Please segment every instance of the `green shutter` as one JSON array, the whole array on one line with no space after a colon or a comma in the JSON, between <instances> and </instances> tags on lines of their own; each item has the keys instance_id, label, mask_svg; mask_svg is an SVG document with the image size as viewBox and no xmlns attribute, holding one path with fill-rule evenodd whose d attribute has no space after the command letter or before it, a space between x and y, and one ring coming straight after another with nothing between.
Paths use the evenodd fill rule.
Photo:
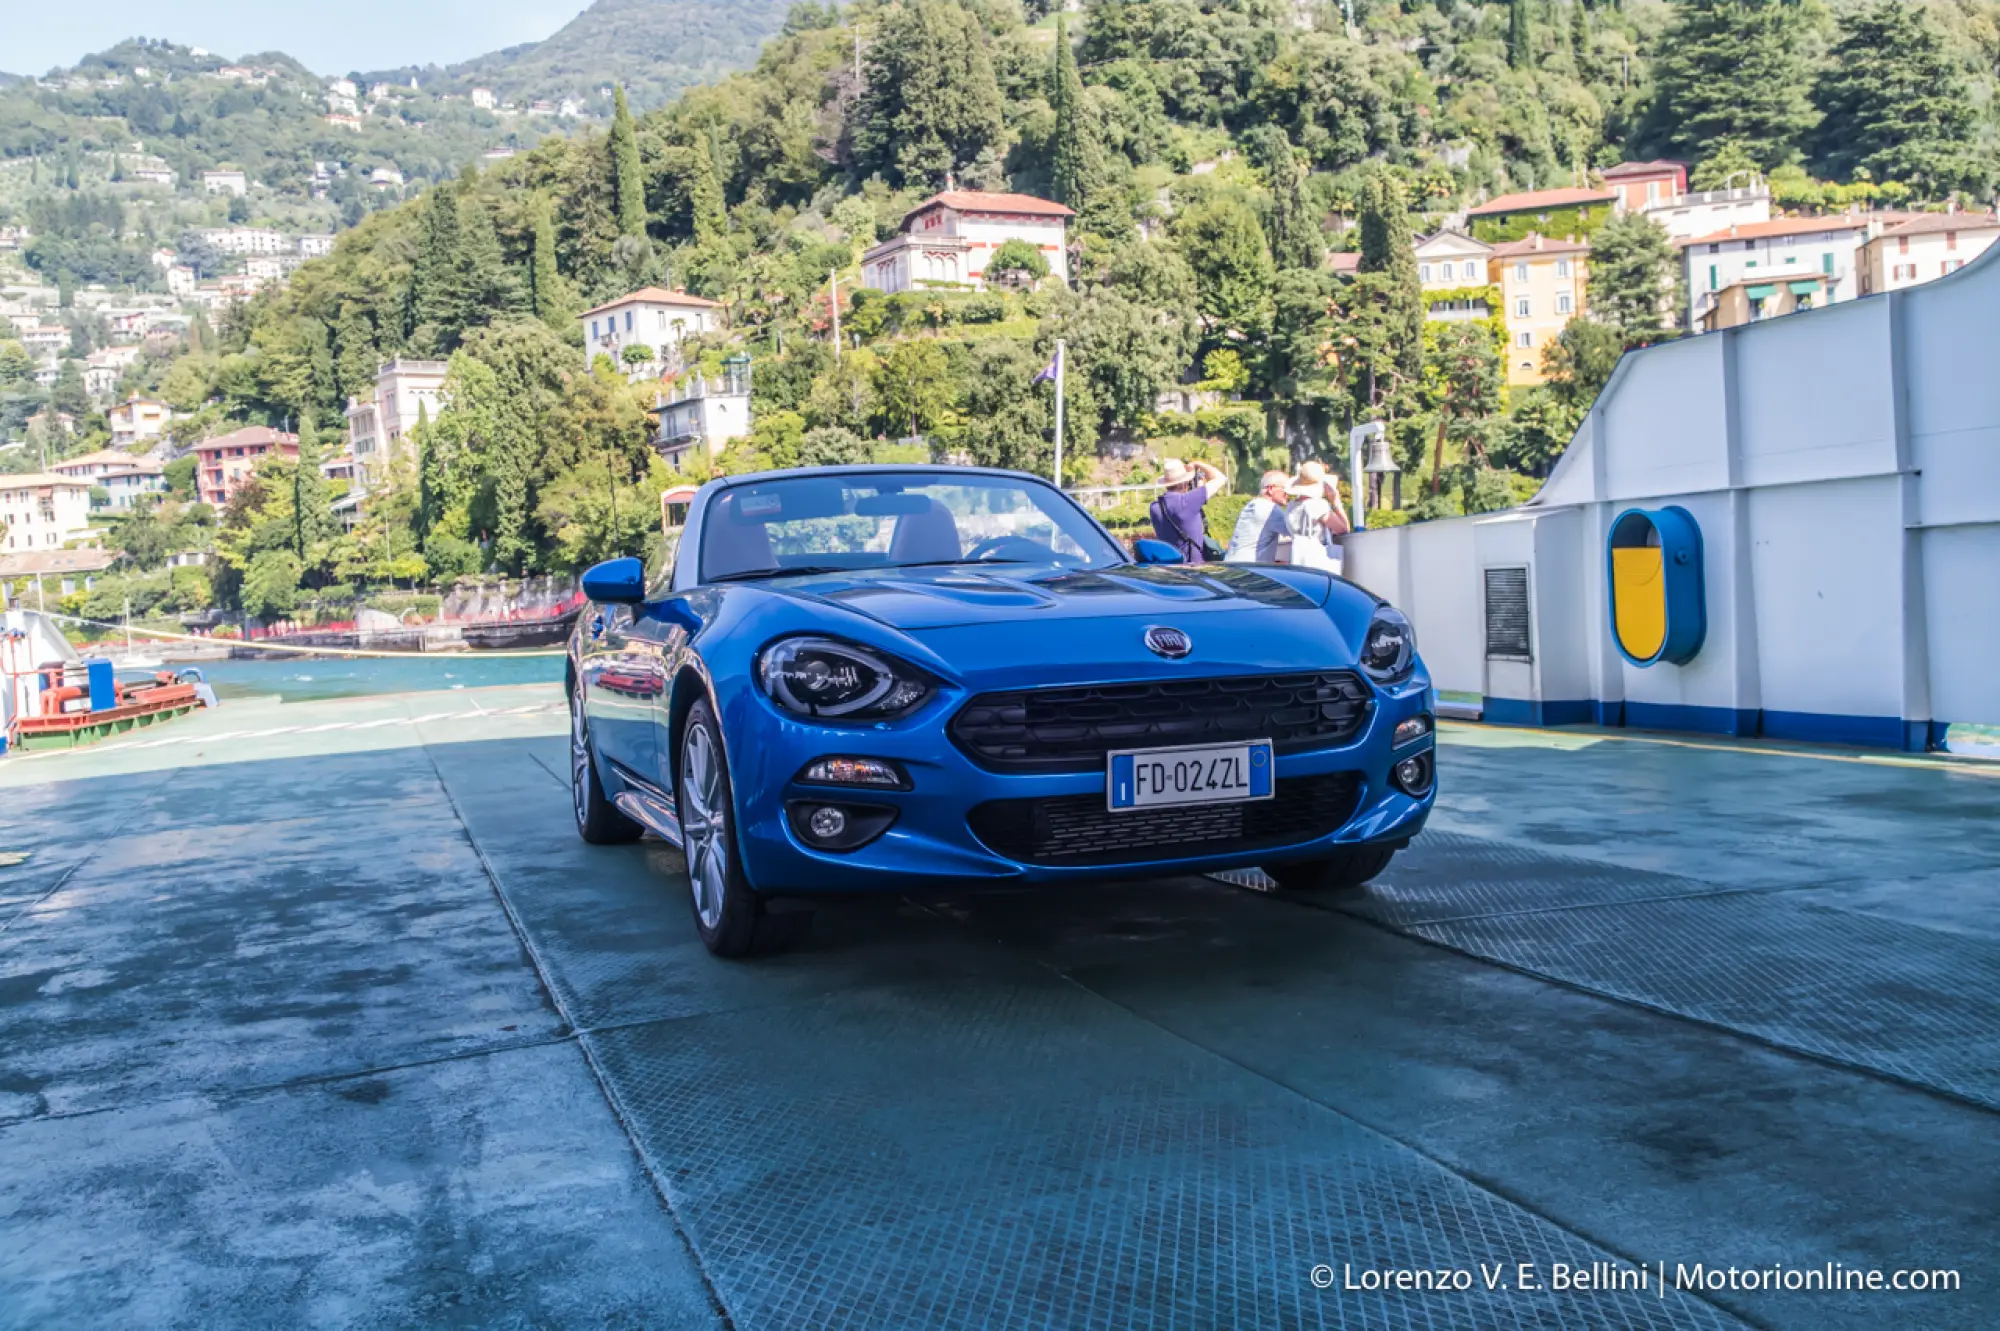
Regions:
<instances>
[{"instance_id":1,"label":"green shutter","mask_svg":"<svg viewBox=\"0 0 2000 1331\"><path fill-rule=\"evenodd\" d=\"M1822 271L1830 277L1834 271L1834 261L1833 256L1830 251L1822 254Z\"/></svg>"}]
</instances>

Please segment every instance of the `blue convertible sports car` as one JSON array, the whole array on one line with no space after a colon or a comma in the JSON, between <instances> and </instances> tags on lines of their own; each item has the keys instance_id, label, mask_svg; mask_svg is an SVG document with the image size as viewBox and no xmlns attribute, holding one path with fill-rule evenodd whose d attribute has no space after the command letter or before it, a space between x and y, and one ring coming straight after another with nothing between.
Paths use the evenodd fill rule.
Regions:
<instances>
[{"instance_id":1,"label":"blue convertible sports car","mask_svg":"<svg viewBox=\"0 0 2000 1331\"><path fill-rule=\"evenodd\" d=\"M1281 565L1181 565L1171 546L1140 540L1132 556L1067 495L1032 475L957 467L852 466L716 479L696 493L677 544L650 585L640 559L615 559L590 569L569 660L575 819L588 842L632 841L648 829L684 847L699 933L712 952L733 958L784 946L810 918L799 906L819 894L1060 883L1260 866L1286 889L1338 889L1366 882L1421 828L1435 797L1433 695L1405 616L1368 592L1319 570Z\"/></svg>"}]
</instances>

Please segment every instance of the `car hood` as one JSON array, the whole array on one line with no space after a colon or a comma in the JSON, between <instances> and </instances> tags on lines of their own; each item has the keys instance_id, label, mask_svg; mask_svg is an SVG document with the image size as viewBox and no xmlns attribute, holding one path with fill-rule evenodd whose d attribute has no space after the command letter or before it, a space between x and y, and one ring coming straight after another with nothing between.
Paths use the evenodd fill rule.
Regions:
<instances>
[{"instance_id":1,"label":"car hood","mask_svg":"<svg viewBox=\"0 0 2000 1331\"><path fill-rule=\"evenodd\" d=\"M976 567L961 565L887 569L817 575L768 588L798 599L826 603L866 616L898 630L913 631L992 623L1050 624L1080 619L1317 609L1327 601L1331 580L1311 571L1270 570L1234 565L1128 565L1094 571L1000 564Z\"/></svg>"}]
</instances>

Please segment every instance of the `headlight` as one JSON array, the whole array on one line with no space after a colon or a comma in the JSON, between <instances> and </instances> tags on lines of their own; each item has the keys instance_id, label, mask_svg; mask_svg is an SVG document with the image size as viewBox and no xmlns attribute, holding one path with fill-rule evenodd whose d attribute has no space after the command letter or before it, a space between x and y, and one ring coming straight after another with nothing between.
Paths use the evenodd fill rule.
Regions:
<instances>
[{"instance_id":1,"label":"headlight","mask_svg":"<svg viewBox=\"0 0 2000 1331\"><path fill-rule=\"evenodd\" d=\"M1361 669L1378 683L1394 683L1408 676L1413 668L1416 654L1414 631L1407 618L1393 607L1383 606L1377 609L1367 631L1359 658Z\"/></svg>"},{"instance_id":2,"label":"headlight","mask_svg":"<svg viewBox=\"0 0 2000 1331\"><path fill-rule=\"evenodd\" d=\"M818 637L796 637L777 642L765 649L759 663L759 677L767 694L781 707L803 717L839 721L873 721L904 715L929 697L934 687L930 678L913 667L855 645Z\"/></svg>"}]
</instances>

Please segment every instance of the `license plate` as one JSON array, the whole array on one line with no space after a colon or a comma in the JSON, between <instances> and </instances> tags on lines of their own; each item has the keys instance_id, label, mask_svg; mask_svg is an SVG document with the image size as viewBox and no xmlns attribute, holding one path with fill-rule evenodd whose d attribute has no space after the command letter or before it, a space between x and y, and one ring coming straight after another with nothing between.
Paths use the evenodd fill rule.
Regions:
<instances>
[{"instance_id":1,"label":"license plate","mask_svg":"<svg viewBox=\"0 0 2000 1331\"><path fill-rule=\"evenodd\" d=\"M1111 811L1167 806L1249 801L1272 798L1274 781L1272 747L1268 739L1243 743L1118 751L1108 754L1107 803Z\"/></svg>"}]
</instances>

